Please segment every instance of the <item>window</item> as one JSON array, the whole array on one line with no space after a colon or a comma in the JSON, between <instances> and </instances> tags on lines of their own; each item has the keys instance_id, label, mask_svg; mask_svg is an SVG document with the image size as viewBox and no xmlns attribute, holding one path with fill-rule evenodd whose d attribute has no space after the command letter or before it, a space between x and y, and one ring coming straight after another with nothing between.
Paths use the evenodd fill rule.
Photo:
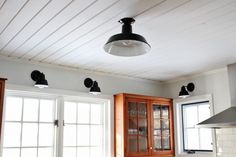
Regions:
<instances>
[{"instance_id":1,"label":"window","mask_svg":"<svg viewBox=\"0 0 236 157\"><path fill-rule=\"evenodd\" d=\"M109 112L108 107L109 101L107 100L92 98L81 98L76 98L76 101L68 101L68 96L65 102L63 97L53 96L53 98L49 98L49 96L35 96L35 94L22 94L17 92L17 94L7 94L6 99L4 117L3 134L2 157L77 157L81 156L86 157L106 157L110 155L109 152L109 122L108 118Z\"/></svg>"},{"instance_id":2,"label":"window","mask_svg":"<svg viewBox=\"0 0 236 157\"><path fill-rule=\"evenodd\" d=\"M209 101L202 101L204 102L199 102L184 104L181 105L182 117L183 137L183 147L184 151L211 151L213 150L212 145L212 131L211 129L203 128L196 128L195 125L204 120L210 117L210 108Z\"/></svg>"},{"instance_id":3,"label":"window","mask_svg":"<svg viewBox=\"0 0 236 157\"><path fill-rule=\"evenodd\" d=\"M77 157L81 156L86 157L94 156L99 157L104 157L104 115L103 117L104 105L102 104L96 104L76 102L72 102L66 101L64 107L64 142L63 147L64 151L64 157Z\"/></svg>"},{"instance_id":4,"label":"window","mask_svg":"<svg viewBox=\"0 0 236 157\"><path fill-rule=\"evenodd\" d=\"M54 124L55 116L56 104L54 99L43 99L24 97L20 97L8 96L6 99L6 105L4 126L3 141L3 152L2 156L5 157L53 157L54 155L55 145L54 141L55 133L55 128Z\"/></svg>"}]
</instances>

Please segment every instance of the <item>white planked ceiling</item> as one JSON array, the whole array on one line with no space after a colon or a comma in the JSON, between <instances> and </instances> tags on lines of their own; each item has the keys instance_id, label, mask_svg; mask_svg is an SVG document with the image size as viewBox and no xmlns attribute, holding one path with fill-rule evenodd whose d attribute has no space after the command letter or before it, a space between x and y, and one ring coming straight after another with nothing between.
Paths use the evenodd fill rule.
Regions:
<instances>
[{"instance_id":1,"label":"white planked ceiling","mask_svg":"<svg viewBox=\"0 0 236 157\"><path fill-rule=\"evenodd\" d=\"M236 0L16 0L0 0L0 56L6 56L23 60L29 60L38 63L46 63L112 74L163 81L176 78L181 76L194 74L222 67L228 64L236 62ZM133 31L144 36L152 47L151 52L142 56L128 58L112 56L104 52L103 46L111 35L121 32L121 26L117 21L124 17L134 17L136 21L133 26Z\"/></svg>"}]
</instances>

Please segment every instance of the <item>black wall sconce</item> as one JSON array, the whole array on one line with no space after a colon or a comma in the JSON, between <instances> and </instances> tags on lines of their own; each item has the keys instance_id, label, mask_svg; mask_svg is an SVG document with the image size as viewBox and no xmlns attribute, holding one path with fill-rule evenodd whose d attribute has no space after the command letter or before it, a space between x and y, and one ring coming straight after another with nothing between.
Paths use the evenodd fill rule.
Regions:
<instances>
[{"instance_id":1,"label":"black wall sconce","mask_svg":"<svg viewBox=\"0 0 236 157\"><path fill-rule=\"evenodd\" d=\"M185 98L189 96L189 92L193 92L194 88L195 90L195 85L192 83L188 83L188 85L186 86L182 86L180 91L179 94L180 99L181 98Z\"/></svg>"},{"instance_id":2,"label":"black wall sconce","mask_svg":"<svg viewBox=\"0 0 236 157\"><path fill-rule=\"evenodd\" d=\"M39 88L43 88L48 87L48 83L46 79L45 80L45 75L41 72L37 70L33 70L35 71L32 71L31 76L32 80L35 81L35 85L34 86Z\"/></svg>"},{"instance_id":3,"label":"black wall sconce","mask_svg":"<svg viewBox=\"0 0 236 157\"><path fill-rule=\"evenodd\" d=\"M89 93L96 95L100 94L101 92L100 87L98 85L97 81L94 81L90 78L86 78L84 81L84 83L85 87L90 88L90 92Z\"/></svg>"}]
</instances>

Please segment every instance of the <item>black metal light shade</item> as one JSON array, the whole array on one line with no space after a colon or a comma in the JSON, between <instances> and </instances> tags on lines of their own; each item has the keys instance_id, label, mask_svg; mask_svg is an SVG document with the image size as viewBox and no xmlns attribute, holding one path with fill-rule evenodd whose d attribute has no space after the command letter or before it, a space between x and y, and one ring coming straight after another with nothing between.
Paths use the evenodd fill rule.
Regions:
<instances>
[{"instance_id":1,"label":"black metal light shade","mask_svg":"<svg viewBox=\"0 0 236 157\"><path fill-rule=\"evenodd\" d=\"M34 86L39 88L43 88L48 87L48 83L46 79L45 80L45 75L41 72L37 70L34 70L31 74L32 81L33 79L35 81L35 85Z\"/></svg>"},{"instance_id":2,"label":"black metal light shade","mask_svg":"<svg viewBox=\"0 0 236 157\"><path fill-rule=\"evenodd\" d=\"M84 83L85 87L90 88L90 92L89 93L96 95L100 94L101 92L100 87L98 85L97 81L94 81L90 78L86 78L84 81Z\"/></svg>"},{"instance_id":3,"label":"black metal light shade","mask_svg":"<svg viewBox=\"0 0 236 157\"><path fill-rule=\"evenodd\" d=\"M188 97L189 96L189 92L193 92L194 88L195 90L195 85L192 83L188 83L188 85L186 86L182 86L180 92L179 93L179 97L184 98Z\"/></svg>"},{"instance_id":4,"label":"black metal light shade","mask_svg":"<svg viewBox=\"0 0 236 157\"><path fill-rule=\"evenodd\" d=\"M179 93L179 97L184 98L188 97L189 95L188 91L186 89L184 85L183 87L182 85L181 90Z\"/></svg>"},{"instance_id":5,"label":"black metal light shade","mask_svg":"<svg viewBox=\"0 0 236 157\"><path fill-rule=\"evenodd\" d=\"M91 88L89 93L96 95L97 95L101 93L100 87L99 87L97 82L95 81L94 80L93 86Z\"/></svg>"},{"instance_id":6,"label":"black metal light shade","mask_svg":"<svg viewBox=\"0 0 236 157\"><path fill-rule=\"evenodd\" d=\"M131 24L135 22L136 21L132 18L124 18L119 21L122 25L123 23L122 29L122 33L114 35L109 38L107 42L104 46L104 49L107 53L118 56L136 56L144 54L150 51L151 47L143 36L140 36L142 35L132 33L132 28Z\"/></svg>"}]
</instances>

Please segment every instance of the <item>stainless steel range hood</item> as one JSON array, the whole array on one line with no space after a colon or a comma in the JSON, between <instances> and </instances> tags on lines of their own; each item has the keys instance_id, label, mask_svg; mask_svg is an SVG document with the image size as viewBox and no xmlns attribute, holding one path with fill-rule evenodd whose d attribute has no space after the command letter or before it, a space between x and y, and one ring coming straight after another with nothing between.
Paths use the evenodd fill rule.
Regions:
<instances>
[{"instance_id":1,"label":"stainless steel range hood","mask_svg":"<svg viewBox=\"0 0 236 157\"><path fill-rule=\"evenodd\" d=\"M236 63L227 66L230 90L231 106L231 107L217 114L202 122L196 125L199 127L215 128L230 127L236 127Z\"/></svg>"}]
</instances>

